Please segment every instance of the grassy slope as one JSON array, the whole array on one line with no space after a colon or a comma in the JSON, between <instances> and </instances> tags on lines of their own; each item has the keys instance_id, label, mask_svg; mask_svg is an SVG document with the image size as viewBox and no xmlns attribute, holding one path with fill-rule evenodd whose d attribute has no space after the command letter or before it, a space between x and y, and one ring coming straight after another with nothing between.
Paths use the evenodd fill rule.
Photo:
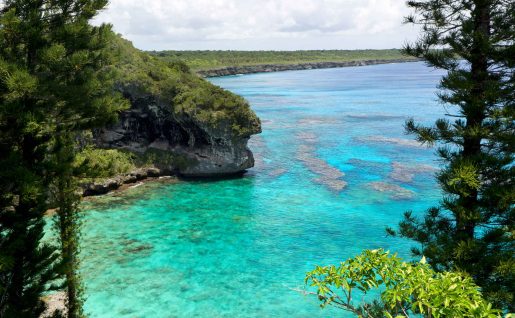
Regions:
<instances>
[{"instance_id":1,"label":"grassy slope","mask_svg":"<svg viewBox=\"0 0 515 318\"><path fill-rule=\"evenodd\" d=\"M293 64L319 62L344 62L370 60L392 60L403 59L408 60L413 59L402 54L400 50L394 49L387 50L324 50L302 51L169 51L149 52L150 54L168 62L182 61L195 71L202 70L206 70L231 66L239 66L269 64Z\"/></svg>"},{"instance_id":2,"label":"grassy slope","mask_svg":"<svg viewBox=\"0 0 515 318\"><path fill-rule=\"evenodd\" d=\"M118 78L117 82L131 92L135 92L139 95L153 95L164 103L168 103L177 115L186 116L209 127L216 127L222 125L231 127L235 135L246 136L259 132L260 128L259 120L246 101L241 97L212 84L190 72L188 66L179 61L168 61L157 58L147 53L138 50L128 41L114 35L110 50L115 57L116 61L114 68Z\"/></svg>"}]
</instances>

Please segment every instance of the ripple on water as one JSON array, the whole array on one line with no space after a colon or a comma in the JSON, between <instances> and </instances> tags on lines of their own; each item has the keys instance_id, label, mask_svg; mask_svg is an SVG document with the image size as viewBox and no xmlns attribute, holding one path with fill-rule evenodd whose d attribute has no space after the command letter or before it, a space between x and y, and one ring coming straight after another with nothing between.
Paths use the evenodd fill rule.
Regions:
<instances>
[{"instance_id":1,"label":"ripple on water","mask_svg":"<svg viewBox=\"0 0 515 318\"><path fill-rule=\"evenodd\" d=\"M367 121L378 121L389 120L400 119L404 119L408 118L406 116L402 116L390 114L372 113L357 113L353 114L349 114L345 116L352 119Z\"/></svg>"}]
</instances>

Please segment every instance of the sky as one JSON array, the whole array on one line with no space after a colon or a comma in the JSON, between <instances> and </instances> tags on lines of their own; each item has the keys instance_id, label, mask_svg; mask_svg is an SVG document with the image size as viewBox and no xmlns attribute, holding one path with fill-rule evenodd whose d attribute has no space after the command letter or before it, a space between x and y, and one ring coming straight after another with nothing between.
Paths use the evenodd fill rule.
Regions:
<instances>
[{"instance_id":1,"label":"sky","mask_svg":"<svg viewBox=\"0 0 515 318\"><path fill-rule=\"evenodd\" d=\"M410 13L403 0L110 0L109 6L95 18L94 25L105 22L113 24L114 30L133 42L136 47L145 50L295 50L318 49L373 49L400 48L407 41L415 40L418 32L412 25L402 25L403 17Z\"/></svg>"}]
</instances>

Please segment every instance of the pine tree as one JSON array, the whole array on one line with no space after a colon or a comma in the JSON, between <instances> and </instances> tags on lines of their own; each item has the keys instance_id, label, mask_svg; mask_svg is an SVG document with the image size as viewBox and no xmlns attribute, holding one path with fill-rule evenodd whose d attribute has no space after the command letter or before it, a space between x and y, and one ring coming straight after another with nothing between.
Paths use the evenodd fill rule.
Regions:
<instances>
[{"instance_id":1,"label":"pine tree","mask_svg":"<svg viewBox=\"0 0 515 318\"><path fill-rule=\"evenodd\" d=\"M35 101L31 97L37 86L37 78L29 72L34 69L33 63L22 63L20 59L29 57L22 54L22 45L19 41L20 33L27 28L12 11L2 11L0 23L0 183L1 190L0 225L0 317L37 317L46 309L40 297L43 292L55 289L55 286L47 287L50 282L59 277L57 266L58 255L54 247L41 243L44 225L43 214L46 209L46 185L49 179L45 172L46 165L44 145L48 142L51 136L45 132L46 128L40 124L45 116L44 112L39 112Z\"/></svg>"},{"instance_id":2,"label":"pine tree","mask_svg":"<svg viewBox=\"0 0 515 318\"><path fill-rule=\"evenodd\" d=\"M74 192L72 163L76 150L75 141L81 132L104 124L116 118L116 112L127 105L119 96L113 93L112 75L109 70L109 57L105 48L112 34L109 26L92 27L87 22L108 2L104 0L6 0L0 10L0 178L0 316L38 317L45 307L41 299L42 293L59 287L51 284L57 278L65 276L65 288L68 298L68 317L81 317L81 299L79 279L77 275L79 223L77 211L77 197ZM52 201L58 205L58 224L61 246L61 256L57 252L56 248L42 241L44 221L42 216Z\"/></svg>"},{"instance_id":3,"label":"pine tree","mask_svg":"<svg viewBox=\"0 0 515 318\"><path fill-rule=\"evenodd\" d=\"M54 147L55 153L55 180L53 185L54 192L52 196L57 207L58 207L57 220L55 224L55 228L60 238L61 263L61 267L65 280L65 289L66 299L67 317L85 317L82 309L84 300L83 289L83 285L79 273L80 260L79 255L80 250L79 246L80 232L80 211L78 207L80 200L80 195L77 193L78 185L75 181L73 164L76 154L76 146L73 138L74 134L66 134L62 131L58 138L56 138Z\"/></svg>"},{"instance_id":4,"label":"pine tree","mask_svg":"<svg viewBox=\"0 0 515 318\"><path fill-rule=\"evenodd\" d=\"M452 270L457 268L470 274L488 299L501 308L513 310L515 281L514 240L515 167L513 162L515 141L515 73L515 2L502 0L426 0L407 2L414 12L405 22L422 26L422 36L418 42L405 46L406 54L426 59L428 65L449 71L440 84L439 100L447 106L448 118L437 120L434 126L422 126L409 119L406 125L407 132L415 134L420 142L430 145L440 144L437 153L444 167L436 177L444 192L444 198L439 206L429 209L422 218L416 218L411 211L407 213L399 228L400 235L417 241L422 246L413 250L416 255L424 255L437 270Z\"/></svg>"}]
</instances>

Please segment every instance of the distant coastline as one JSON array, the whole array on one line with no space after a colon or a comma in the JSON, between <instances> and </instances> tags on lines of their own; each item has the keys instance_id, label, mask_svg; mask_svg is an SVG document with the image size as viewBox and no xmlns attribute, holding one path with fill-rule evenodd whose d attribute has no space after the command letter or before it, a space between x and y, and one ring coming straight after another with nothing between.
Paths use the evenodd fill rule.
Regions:
<instances>
[{"instance_id":1,"label":"distant coastline","mask_svg":"<svg viewBox=\"0 0 515 318\"><path fill-rule=\"evenodd\" d=\"M297 70L302 70L347 67L418 61L418 59L405 55L401 49L384 49L378 50L367 49L363 50L310 50L288 51L164 51L153 51L147 53L177 68L188 69L203 77L216 77L232 75Z\"/></svg>"},{"instance_id":2,"label":"distant coastline","mask_svg":"<svg viewBox=\"0 0 515 318\"><path fill-rule=\"evenodd\" d=\"M422 60L418 59L378 59L376 60L364 60L340 62L312 62L292 64L269 64L253 65L231 66L205 70L198 70L194 72L205 78L214 77L260 73L300 70L321 69L333 68L350 67L397 63L417 62Z\"/></svg>"}]
</instances>

